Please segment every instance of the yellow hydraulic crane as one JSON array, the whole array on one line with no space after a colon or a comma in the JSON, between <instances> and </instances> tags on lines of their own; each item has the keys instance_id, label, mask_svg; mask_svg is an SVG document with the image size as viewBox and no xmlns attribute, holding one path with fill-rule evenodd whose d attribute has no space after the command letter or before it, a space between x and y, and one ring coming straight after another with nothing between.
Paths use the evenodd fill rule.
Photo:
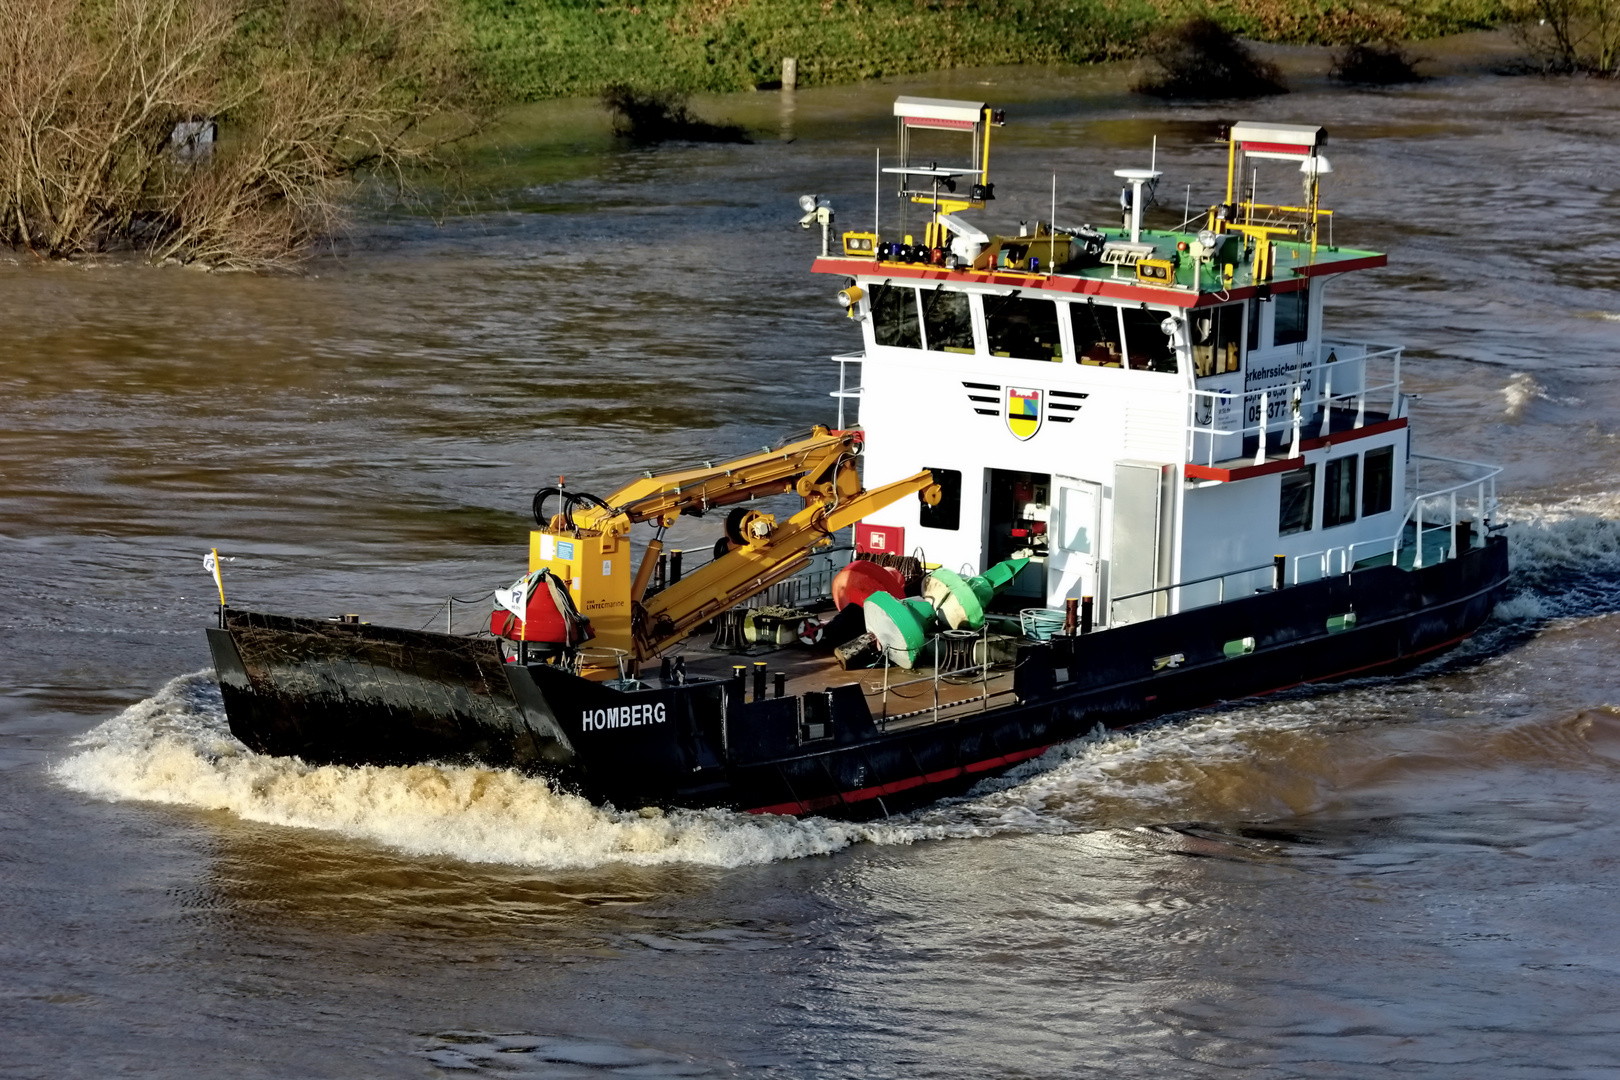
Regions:
<instances>
[{"instance_id":1,"label":"yellow hydraulic crane","mask_svg":"<svg viewBox=\"0 0 1620 1080\"><path fill-rule=\"evenodd\" d=\"M861 435L857 432L833 432L818 426L804 439L729 461L656 476L648 474L602 499L557 488L541 489L534 503L538 528L531 533L529 570L548 569L566 583L576 606L592 623L601 664L582 666L583 675L607 678L618 674L618 652L634 667L684 638L701 624L803 569L814 548L830 543L834 533L908 494L917 494L928 504L937 505L942 493L927 470L869 491L863 489L855 464ZM662 535L683 513L693 516L727 506L736 507L726 518L727 552L647 599L646 591L663 546ZM805 505L780 524L773 515L736 505L756 498L796 493ZM654 523L659 535L650 541L633 578L630 572L630 528L641 521ZM554 495L563 498L564 511L547 517L543 505Z\"/></svg>"}]
</instances>

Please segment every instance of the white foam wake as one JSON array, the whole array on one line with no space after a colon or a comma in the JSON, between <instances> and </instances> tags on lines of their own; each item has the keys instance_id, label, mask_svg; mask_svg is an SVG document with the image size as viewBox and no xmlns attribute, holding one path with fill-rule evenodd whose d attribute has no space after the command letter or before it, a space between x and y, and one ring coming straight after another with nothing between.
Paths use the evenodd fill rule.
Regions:
<instances>
[{"instance_id":1,"label":"white foam wake","mask_svg":"<svg viewBox=\"0 0 1620 1080\"><path fill-rule=\"evenodd\" d=\"M545 781L506 770L455 766L367 767L313 766L296 759L254 754L230 735L210 672L177 677L155 694L83 736L79 750L51 770L62 783L83 793L108 800L141 800L228 811L245 820L335 832L412 854L552 869L592 867L610 863L736 866L831 853L857 842L906 843L938 832L911 826L849 824L816 818L798 820L721 811L638 812L606 809L553 789Z\"/></svg>"}]
</instances>

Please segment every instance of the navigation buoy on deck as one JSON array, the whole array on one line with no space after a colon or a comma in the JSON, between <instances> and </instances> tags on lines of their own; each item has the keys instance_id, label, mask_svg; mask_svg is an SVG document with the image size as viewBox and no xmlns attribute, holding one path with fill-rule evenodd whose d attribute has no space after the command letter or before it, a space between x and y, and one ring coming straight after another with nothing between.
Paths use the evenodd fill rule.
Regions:
<instances>
[{"instance_id":1,"label":"navigation buoy on deck","mask_svg":"<svg viewBox=\"0 0 1620 1080\"><path fill-rule=\"evenodd\" d=\"M1028 557L1002 561L992 566L984 574L965 578L955 572L942 568L935 570L923 581L922 593L933 605L947 628L976 630L984 625L986 606L991 598L1013 581L1028 562Z\"/></svg>"},{"instance_id":2,"label":"navigation buoy on deck","mask_svg":"<svg viewBox=\"0 0 1620 1080\"><path fill-rule=\"evenodd\" d=\"M928 628L935 615L932 603L922 598L900 599L883 592L875 592L864 601L863 609L867 630L875 636L891 662L908 669L913 668L928 641Z\"/></svg>"},{"instance_id":3,"label":"navigation buoy on deck","mask_svg":"<svg viewBox=\"0 0 1620 1080\"><path fill-rule=\"evenodd\" d=\"M832 598L837 610L841 611L850 604L861 605L874 593L883 593L895 598L903 597L905 593L904 580L897 571L868 560L855 560L843 567L834 577L831 588Z\"/></svg>"}]
</instances>

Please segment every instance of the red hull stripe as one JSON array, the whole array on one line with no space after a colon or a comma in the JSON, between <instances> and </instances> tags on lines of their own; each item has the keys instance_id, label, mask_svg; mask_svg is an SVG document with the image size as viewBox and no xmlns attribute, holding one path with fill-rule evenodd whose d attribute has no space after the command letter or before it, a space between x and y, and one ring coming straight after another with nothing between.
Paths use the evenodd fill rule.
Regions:
<instances>
[{"instance_id":1,"label":"red hull stripe","mask_svg":"<svg viewBox=\"0 0 1620 1080\"><path fill-rule=\"evenodd\" d=\"M905 126L915 128L954 130L971 130L975 127L975 123L971 121L930 118L922 118L906 117L904 120Z\"/></svg>"},{"instance_id":2,"label":"red hull stripe","mask_svg":"<svg viewBox=\"0 0 1620 1080\"><path fill-rule=\"evenodd\" d=\"M951 768L837 795L820 796L806 801L796 801L751 809L745 812L756 814L800 815L814 812L840 803L851 804L893 794L928 784L938 784L970 774L975 774L1007 767L1035 757L1049 749L1049 744L1013 752L960 767Z\"/></svg>"},{"instance_id":3,"label":"red hull stripe","mask_svg":"<svg viewBox=\"0 0 1620 1080\"><path fill-rule=\"evenodd\" d=\"M841 803L850 804L920 786L924 783L939 783L968 774L990 771L1036 757L1051 748L1049 744L1043 746L1014 752L998 757L970 764L840 795L821 796L807 801L796 801L746 810L747 813L797 816L811 813ZM1276 687L1247 696L1265 696L1309 683L1326 681L1376 669L1455 646L1471 637L1471 632L1405 656Z\"/></svg>"}]
</instances>

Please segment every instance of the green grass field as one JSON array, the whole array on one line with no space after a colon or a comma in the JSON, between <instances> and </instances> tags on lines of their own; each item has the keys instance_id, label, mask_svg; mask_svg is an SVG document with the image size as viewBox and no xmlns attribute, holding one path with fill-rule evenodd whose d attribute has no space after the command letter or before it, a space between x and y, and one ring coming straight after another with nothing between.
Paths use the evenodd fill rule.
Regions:
<instances>
[{"instance_id":1,"label":"green grass field","mask_svg":"<svg viewBox=\"0 0 1620 1080\"><path fill-rule=\"evenodd\" d=\"M1216 0L1201 6L1146 0L639 0L450 0L482 81L498 96L517 101L595 94L612 82L692 92L745 90L779 80L782 57L798 58L800 85L826 84L954 67L1028 63L1080 63L1137 56L1145 37L1161 25L1195 11L1208 13L1230 28L1262 40L1333 44L1384 37L1419 38L1491 26L1507 16L1504 0Z\"/></svg>"}]
</instances>

